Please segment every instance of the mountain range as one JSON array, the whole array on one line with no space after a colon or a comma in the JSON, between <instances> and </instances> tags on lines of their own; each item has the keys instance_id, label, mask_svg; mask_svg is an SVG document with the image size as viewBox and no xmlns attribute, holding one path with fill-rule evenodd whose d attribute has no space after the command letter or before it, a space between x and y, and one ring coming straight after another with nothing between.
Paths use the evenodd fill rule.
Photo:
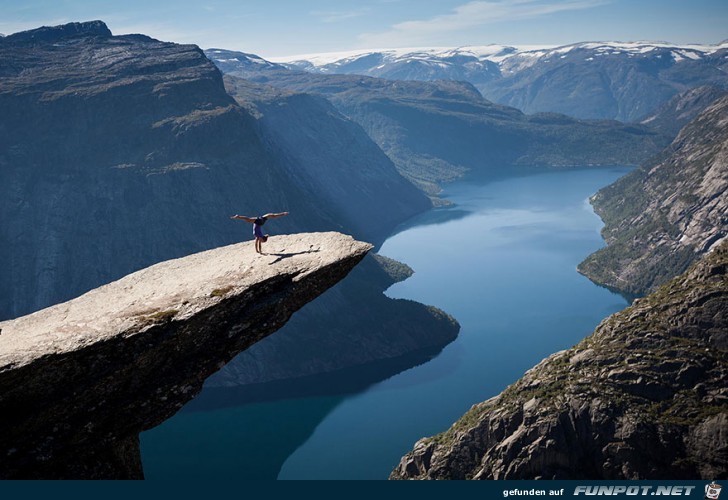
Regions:
<instances>
[{"instance_id":1,"label":"mountain range","mask_svg":"<svg viewBox=\"0 0 728 500\"><path fill-rule=\"evenodd\" d=\"M212 49L205 52L225 74L250 81L292 91L319 94L329 99L336 109L360 125L394 163L400 173L432 196L439 191L439 183L449 181L466 173L483 178L509 175L517 169L598 165L637 165L666 146L671 138L642 125L607 120L580 120L554 113L527 115L514 108L493 103L483 98L476 88L467 82L447 81L399 81L352 75L326 75L286 69L279 66L261 63L260 58L242 53Z\"/></svg>"},{"instance_id":2,"label":"mountain range","mask_svg":"<svg viewBox=\"0 0 728 500\"><path fill-rule=\"evenodd\" d=\"M520 109L523 113L556 112L579 118L636 121L649 114L677 93L701 85L728 86L726 77L728 42L712 45L679 45L662 42L583 42L561 46L511 46L495 45L449 48L426 48L367 50L273 58L275 62L291 68L326 74L355 74L400 80L458 80L470 82L490 101Z\"/></svg>"},{"instance_id":3,"label":"mountain range","mask_svg":"<svg viewBox=\"0 0 728 500\"><path fill-rule=\"evenodd\" d=\"M728 97L721 97L690 121L660 158L650 162L597 193L591 201L606 223L603 233L609 245L588 258L579 268L593 279L621 292L651 293L634 301L630 307L603 320L592 334L572 348L551 355L494 398L475 405L444 433L418 441L391 474L392 479L632 479L725 478L728 471L728 403L726 350L728 346L728 218L728 138L726 124Z\"/></svg>"},{"instance_id":4,"label":"mountain range","mask_svg":"<svg viewBox=\"0 0 728 500\"><path fill-rule=\"evenodd\" d=\"M606 249L589 258L579 269L596 281L628 295L656 292L603 323L594 335L566 353L555 354L494 400L479 405L444 435L423 442L399 466L394 477L596 477L599 463L603 477L657 477L666 470L679 476L725 474L725 323L726 147L726 44L705 47L662 44L582 44L553 48L490 47L388 55L371 51L323 69L322 59L282 64L249 54L163 42L141 35L114 36L102 21L41 28L0 38L0 280L0 319L19 316L68 299L154 263L250 238L250 226L230 219L231 215L287 210L291 213L266 225L271 234L337 230L379 244L399 224L431 207L441 184L464 175L485 178L515 175L524 170L612 165L641 165L631 174L597 194L591 201L605 221ZM418 363L427 359L458 335L458 323L442 311L413 302L388 299L381 291L413 272L403 265L377 255L367 257L351 276L300 311L280 332L245 352L209 382L219 387L269 382L415 354ZM655 470L636 465L643 450L655 459ZM585 440L578 453L566 456L572 438ZM697 456L711 455L701 469Z\"/></svg>"}]
</instances>

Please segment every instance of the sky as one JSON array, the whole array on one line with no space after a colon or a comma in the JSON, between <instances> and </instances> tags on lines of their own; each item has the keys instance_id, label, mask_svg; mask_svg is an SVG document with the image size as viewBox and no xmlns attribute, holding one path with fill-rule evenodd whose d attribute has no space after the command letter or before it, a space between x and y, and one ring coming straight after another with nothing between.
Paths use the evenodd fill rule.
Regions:
<instances>
[{"instance_id":1,"label":"sky","mask_svg":"<svg viewBox=\"0 0 728 500\"><path fill-rule=\"evenodd\" d=\"M196 44L203 48L221 48L257 54L268 58L302 54L376 48L424 47L451 47L494 44L517 45L562 45L585 41L663 41L678 44L716 44L728 38L728 0L366 0L210 0L204 1L162 0L0 0L0 33L7 34L43 26L50 26L76 21L103 20L114 34L142 33L161 40Z\"/></svg>"}]
</instances>

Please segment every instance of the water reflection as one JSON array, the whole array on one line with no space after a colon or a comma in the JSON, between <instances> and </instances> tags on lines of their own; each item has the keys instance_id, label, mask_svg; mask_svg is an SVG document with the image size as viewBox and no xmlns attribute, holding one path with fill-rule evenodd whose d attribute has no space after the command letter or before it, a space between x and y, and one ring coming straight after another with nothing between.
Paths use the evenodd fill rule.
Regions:
<instances>
[{"instance_id":1,"label":"water reflection","mask_svg":"<svg viewBox=\"0 0 728 500\"><path fill-rule=\"evenodd\" d=\"M252 385L227 387L208 387L174 417L155 429L144 433L141 441L146 479L228 479L255 480L276 479L285 460L310 437L317 426L333 410L350 396L364 391L369 387L403 371L427 362L443 350L442 346L414 352L394 359L380 361L331 373Z\"/></svg>"},{"instance_id":2,"label":"water reflection","mask_svg":"<svg viewBox=\"0 0 728 500\"><path fill-rule=\"evenodd\" d=\"M395 228L390 238L411 228L423 225L433 225L444 224L467 217L472 212L454 206L442 207L420 215L413 218Z\"/></svg>"},{"instance_id":3,"label":"water reflection","mask_svg":"<svg viewBox=\"0 0 728 500\"><path fill-rule=\"evenodd\" d=\"M362 391L372 385L403 371L425 363L441 352L443 346L434 348L424 349L397 358L382 360L333 372L292 379L240 386L224 387L207 387L201 394L182 409L182 413L216 410L225 408L243 406L248 404L300 398L331 396L344 396Z\"/></svg>"}]
</instances>

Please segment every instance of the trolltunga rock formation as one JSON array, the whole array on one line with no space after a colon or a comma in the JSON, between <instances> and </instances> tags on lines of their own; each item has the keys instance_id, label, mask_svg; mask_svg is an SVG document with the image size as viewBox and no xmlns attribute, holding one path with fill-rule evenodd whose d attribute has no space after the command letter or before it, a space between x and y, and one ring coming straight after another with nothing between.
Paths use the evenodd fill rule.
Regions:
<instances>
[{"instance_id":1,"label":"trolltunga rock formation","mask_svg":"<svg viewBox=\"0 0 728 500\"><path fill-rule=\"evenodd\" d=\"M255 254L252 242L227 246L154 265L64 303L10 321L0 322L0 412L4 426L0 441L0 478L142 478L138 433L162 423L199 392L205 379L243 350L280 328L295 311L343 278L362 259L372 246L337 233L313 233L272 237L265 246L266 255Z\"/></svg>"}]
</instances>

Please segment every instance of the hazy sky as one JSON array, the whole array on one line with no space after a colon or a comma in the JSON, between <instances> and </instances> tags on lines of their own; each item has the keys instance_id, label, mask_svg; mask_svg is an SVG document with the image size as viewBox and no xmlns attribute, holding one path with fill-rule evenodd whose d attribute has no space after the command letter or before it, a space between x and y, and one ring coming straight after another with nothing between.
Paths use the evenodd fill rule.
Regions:
<instances>
[{"instance_id":1,"label":"hazy sky","mask_svg":"<svg viewBox=\"0 0 728 500\"><path fill-rule=\"evenodd\" d=\"M174 0L0 0L0 33L8 34L41 26L96 19L104 20L114 34L143 33L162 40L196 44L204 48L214 47L245 51L266 57L367 48L504 44L564 44L582 41L629 41L646 40L679 43L714 44L728 38L728 0L492 0L474 1L452 0L212 0L195 2Z\"/></svg>"}]
</instances>

